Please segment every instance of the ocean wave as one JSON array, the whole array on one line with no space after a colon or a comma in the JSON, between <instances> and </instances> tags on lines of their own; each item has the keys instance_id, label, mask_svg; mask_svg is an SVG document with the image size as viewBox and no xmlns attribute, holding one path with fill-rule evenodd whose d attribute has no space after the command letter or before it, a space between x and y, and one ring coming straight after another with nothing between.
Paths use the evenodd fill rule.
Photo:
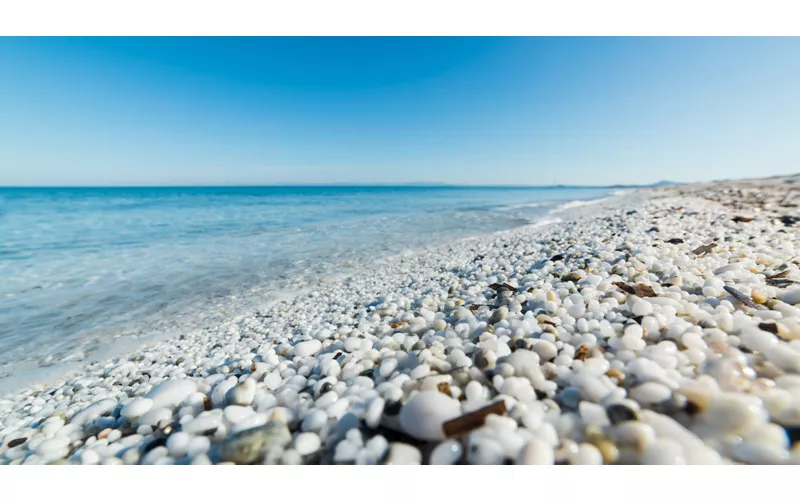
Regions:
<instances>
[{"instance_id":1,"label":"ocean wave","mask_svg":"<svg viewBox=\"0 0 800 500\"><path fill-rule=\"evenodd\" d=\"M539 201L541 202L536 202L517 204L501 206L496 208L496 210L501 211L509 211L522 209L529 208L536 208L553 205L555 203L552 201Z\"/></svg>"},{"instance_id":2,"label":"ocean wave","mask_svg":"<svg viewBox=\"0 0 800 500\"><path fill-rule=\"evenodd\" d=\"M583 206L596 204L607 200L613 197L614 195L610 196L599 198L587 200L575 200L564 203L552 209L549 213L557 213L565 211L571 209Z\"/></svg>"}]
</instances>

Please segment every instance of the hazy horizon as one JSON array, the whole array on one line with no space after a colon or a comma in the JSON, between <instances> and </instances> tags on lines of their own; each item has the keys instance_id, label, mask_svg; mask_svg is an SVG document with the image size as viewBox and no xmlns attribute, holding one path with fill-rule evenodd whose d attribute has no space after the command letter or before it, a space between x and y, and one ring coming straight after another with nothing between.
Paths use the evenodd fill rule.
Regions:
<instances>
[{"instance_id":1,"label":"hazy horizon","mask_svg":"<svg viewBox=\"0 0 800 500\"><path fill-rule=\"evenodd\" d=\"M443 184L458 186L582 186L647 185L661 181L690 182L795 174L800 163L800 120L800 38L423 38L311 38L77 38L5 38L0 41L0 110L0 186L49 187L388 185Z\"/></svg>"},{"instance_id":2,"label":"hazy horizon","mask_svg":"<svg viewBox=\"0 0 800 500\"><path fill-rule=\"evenodd\" d=\"M55 189L63 188L88 189L129 188L220 188L293 187L351 187L374 188L378 187L397 188L430 187L465 188L473 188L478 189L485 188L544 189L575 188L600 189L614 187L645 187L658 183L653 183L646 185L626 185L618 184L596 185L560 184L546 185L500 184L470 184L424 183L409 182L404 184L354 183L337 183L313 183L297 184L291 183L275 184L150 184L80 185L76 184L70 185L0 185L0 189L50 188Z\"/></svg>"}]
</instances>

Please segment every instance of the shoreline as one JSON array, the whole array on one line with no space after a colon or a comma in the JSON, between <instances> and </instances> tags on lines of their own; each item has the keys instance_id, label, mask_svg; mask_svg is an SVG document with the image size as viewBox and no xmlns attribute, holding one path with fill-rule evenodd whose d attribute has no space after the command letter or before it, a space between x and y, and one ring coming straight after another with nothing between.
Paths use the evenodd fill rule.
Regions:
<instances>
[{"instance_id":1,"label":"shoreline","mask_svg":"<svg viewBox=\"0 0 800 500\"><path fill-rule=\"evenodd\" d=\"M377 261L372 267L331 281L204 330L141 346L133 354L93 364L42 387L34 386L0 397L0 463L449 463L596 463L679 463L799 463L800 453L791 449L800 418L800 286L769 286L758 272L787 271L784 280L800 280L796 258L797 228L775 219L799 214L787 205L792 187L777 181L743 181L634 190L557 212L561 220L450 241ZM442 424L493 403L504 406L484 424L452 438L442 434ZM615 288L616 280L650 287L640 296ZM716 245L736 248L695 255L692 251L717 239ZM753 308L732 297L724 286L747 294ZM729 207L728 190L743 190L742 201ZM746 191L759 182L767 203ZM771 247L750 242L750 236L773 238Z\"/></svg>"},{"instance_id":2,"label":"shoreline","mask_svg":"<svg viewBox=\"0 0 800 500\"><path fill-rule=\"evenodd\" d=\"M449 239L424 246L411 248L398 253L383 255L370 264L366 263L356 266L351 261L331 262L332 266L344 264L346 271L305 275L292 278L275 278L225 297L212 299L207 296L181 315L203 312L207 319L172 323L167 317L156 321L145 317L144 326L133 328L127 333L113 335L114 340L94 347L88 345L68 355L77 360L43 365L41 360L31 360L20 362L12 367L0 367L0 399L9 397L29 388L50 385L99 363L107 362L134 352L138 349L151 347L191 331L216 329L221 325L239 321L260 311L266 310L302 294L317 290L352 276L380 272L380 268L401 259L427 252L436 252L441 247L490 237L495 234L527 227L536 227L562 221L560 218L551 219L550 214L558 214L591 204L607 201L627 191L618 190L607 195L589 199L557 202L553 210L537 218L513 227L495 231L489 235L454 236ZM20 371L15 375L8 375L9 370ZM545 205L552 202L545 201L536 205ZM291 287L291 292L280 291ZM97 342L95 338L89 344Z\"/></svg>"}]
</instances>

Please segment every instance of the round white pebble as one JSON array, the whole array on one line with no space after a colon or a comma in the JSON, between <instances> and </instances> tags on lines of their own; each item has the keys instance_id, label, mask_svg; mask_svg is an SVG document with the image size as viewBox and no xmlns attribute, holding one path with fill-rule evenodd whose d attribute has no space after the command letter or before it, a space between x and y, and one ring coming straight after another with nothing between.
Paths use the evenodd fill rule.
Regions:
<instances>
[{"instance_id":1,"label":"round white pebble","mask_svg":"<svg viewBox=\"0 0 800 500\"><path fill-rule=\"evenodd\" d=\"M298 435L295 439L294 448L300 455L304 456L312 454L319 450L321 446L321 440L319 436L312 432L305 432Z\"/></svg>"}]
</instances>

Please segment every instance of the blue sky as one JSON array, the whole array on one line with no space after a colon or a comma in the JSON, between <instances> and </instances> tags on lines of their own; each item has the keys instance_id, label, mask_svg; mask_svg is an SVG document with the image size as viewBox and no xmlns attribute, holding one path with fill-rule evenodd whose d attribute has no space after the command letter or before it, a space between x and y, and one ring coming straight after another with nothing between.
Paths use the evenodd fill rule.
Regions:
<instances>
[{"instance_id":1,"label":"blue sky","mask_svg":"<svg viewBox=\"0 0 800 500\"><path fill-rule=\"evenodd\" d=\"M0 50L0 185L145 185L447 182L461 184L583 184L648 183L664 179L688 181L800 173L800 38L54 38L2 38Z\"/></svg>"}]
</instances>

